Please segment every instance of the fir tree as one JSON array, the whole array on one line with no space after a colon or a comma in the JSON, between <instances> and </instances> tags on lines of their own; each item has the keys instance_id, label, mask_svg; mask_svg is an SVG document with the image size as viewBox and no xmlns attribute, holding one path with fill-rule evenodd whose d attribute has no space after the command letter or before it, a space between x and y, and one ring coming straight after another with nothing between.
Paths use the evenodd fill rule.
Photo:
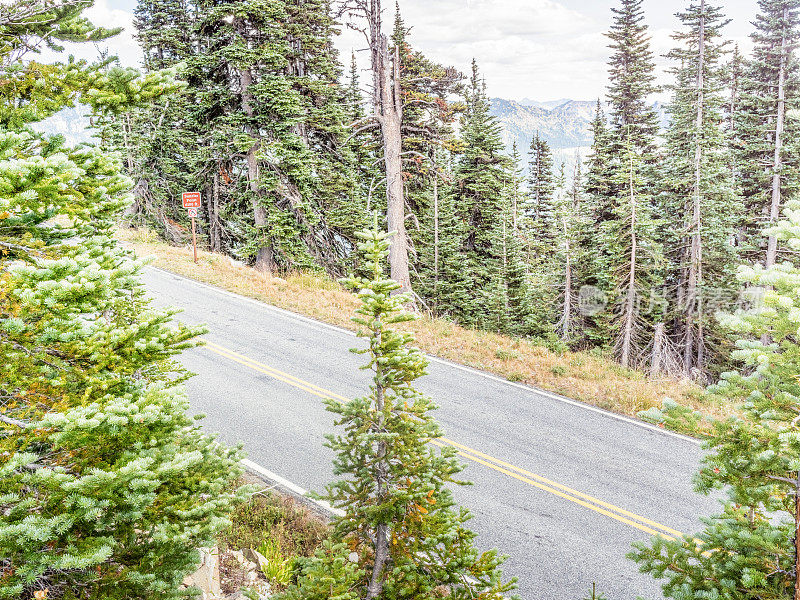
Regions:
<instances>
[{"instance_id":1,"label":"fir tree","mask_svg":"<svg viewBox=\"0 0 800 600\"><path fill-rule=\"evenodd\" d=\"M614 147L618 150L631 143L636 151L645 154L652 154L655 148L655 137L658 131L658 122L656 112L649 103L650 96L656 91L654 69L654 61L642 7L643 0L620 0L620 8L613 8L614 21L607 35L611 41L612 56L609 65L609 76L608 101L610 105L610 115L614 136Z\"/></svg>"},{"instance_id":2,"label":"fir tree","mask_svg":"<svg viewBox=\"0 0 800 600\"><path fill-rule=\"evenodd\" d=\"M798 163L796 158L797 122L785 120L788 112L800 107L800 81L797 61L794 50L800 36L798 29L800 0L759 0L760 11L754 23L756 30L751 36L755 46L752 57L747 63L743 79L740 106L737 112L742 145L738 161L742 168L742 186L748 213L756 216L745 230L751 260L762 260L767 267L776 263L777 241L773 236L764 241L763 229L775 223L779 216L783 200L798 187Z\"/></svg>"},{"instance_id":3,"label":"fir tree","mask_svg":"<svg viewBox=\"0 0 800 600\"><path fill-rule=\"evenodd\" d=\"M226 520L235 496L229 487L240 472L240 455L202 434L187 412L188 405L179 385L188 375L170 358L190 345L200 330L170 326L175 311L155 311L149 304L138 276L144 266L117 245L113 237L114 220L127 201L131 181L121 175L119 161L95 148L66 148L61 137L50 139L0 125L0 305L0 572L0 598L29 598L36 592L71 598L178 598L183 577L196 568L197 547L209 545ZM65 105L73 97L121 113L126 105L111 79L94 77L100 71L91 65L61 99ZM21 29L31 43L51 32L56 40L67 27L75 37L93 40L97 31L68 6L66 11L43 2L39 15L60 14L43 31L37 18L34 27ZM43 107L25 106L11 122L21 122L54 109L52 96ZM147 89L149 80L129 81L132 89ZM31 3L9 7L27 14ZM0 24L0 38L10 30Z\"/></svg>"},{"instance_id":4,"label":"fir tree","mask_svg":"<svg viewBox=\"0 0 800 600\"><path fill-rule=\"evenodd\" d=\"M734 295L734 270L739 258L731 241L742 218L739 201L731 187L730 168L731 161L725 129L725 73L723 64L727 43L722 40L722 29L727 23L720 8L699 0L677 15L685 29L672 36L680 44L668 56L679 65L674 71L676 78L672 101L668 108L671 119L666 138L664 168L666 187L664 213L673 221L684 220L684 227L666 232L671 264L668 283L676 290L674 301L676 329L673 334L680 351L684 374L689 375L694 368L704 372L709 361L717 358L720 341L710 326L719 301Z\"/></svg>"},{"instance_id":5,"label":"fir tree","mask_svg":"<svg viewBox=\"0 0 800 600\"><path fill-rule=\"evenodd\" d=\"M474 546L475 534L465 528L470 513L455 506L449 487L461 469L452 450L438 451L429 443L443 434L431 414L433 403L413 388L413 382L425 373L426 360L418 350L410 347L411 337L393 330L391 326L414 318L402 311L408 297L394 293L401 286L385 278L383 266L389 251L388 235L377 230L364 232L361 246L370 276L366 278L350 277L346 285L357 292L362 303L354 320L362 329L360 335L368 340L369 348L357 351L370 359L364 368L372 372L370 394L346 403L329 402L328 409L341 417L337 423L344 433L329 436L329 446L336 452L335 471L346 478L329 486L327 499L346 514L335 521L333 541L341 545L326 546L303 565L298 583L290 588L283 598L310 600L331 598L334 588L346 598L429 599L445 596L464 600L477 597L499 600L514 584L502 582L499 566L502 561L494 551L479 553ZM349 561L348 552L356 552L357 565Z\"/></svg>"},{"instance_id":6,"label":"fir tree","mask_svg":"<svg viewBox=\"0 0 800 600\"><path fill-rule=\"evenodd\" d=\"M554 194L556 188L553 158L548 142L541 138L538 131L531 140L529 159L528 200L526 207L526 216L530 219L534 241L544 247L552 237L555 225L553 211Z\"/></svg>"},{"instance_id":7,"label":"fir tree","mask_svg":"<svg viewBox=\"0 0 800 600\"><path fill-rule=\"evenodd\" d=\"M613 52L609 67L610 84L608 89L611 123L608 139L608 148L611 161L603 183L608 186L600 225L601 243L607 250L600 256L598 280L608 279L601 288L611 298L613 307L608 323L617 356L623 366L632 366L638 362L653 328L652 317L640 310L642 305L660 285L661 250L655 238L655 224L651 217L653 202L650 193L654 184L655 136L658 130L657 116L649 103L649 96L656 91L653 58L642 9L642 0L621 0L620 8L612 9L615 17L609 33Z\"/></svg>"},{"instance_id":8,"label":"fir tree","mask_svg":"<svg viewBox=\"0 0 800 600\"><path fill-rule=\"evenodd\" d=\"M505 288L502 273L503 249L502 225L509 215L507 193L512 165L504 154L499 124L490 113L490 107L475 60L470 85L466 93L466 111L462 120L462 152L456 165L454 176L455 207L463 223L462 259L470 275L475 304L465 304L460 319L465 323L497 328L498 307L504 304L504 300L498 298Z\"/></svg>"},{"instance_id":9,"label":"fir tree","mask_svg":"<svg viewBox=\"0 0 800 600\"><path fill-rule=\"evenodd\" d=\"M721 383L710 390L728 401L741 402L741 415L716 423L707 447L710 451L695 482L701 492L724 488L728 497L721 514L705 520L705 529L697 535L671 541L656 537L649 545L639 543L629 557L640 563L641 570L666 581L662 589L669 598L791 599L800 595L800 439L797 422L800 411L800 387L796 375L800 367L800 347L797 343L797 323L800 271L787 261L765 269L760 265L740 268L740 281L754 292L752 306L722 319L722 324L740 336L731 358L741 364L740 370L724 373ZM768 233L783 241L788 251L800 250L800 202L792 201L786 207L784 221Z\"/></svg>"}]
</instances>

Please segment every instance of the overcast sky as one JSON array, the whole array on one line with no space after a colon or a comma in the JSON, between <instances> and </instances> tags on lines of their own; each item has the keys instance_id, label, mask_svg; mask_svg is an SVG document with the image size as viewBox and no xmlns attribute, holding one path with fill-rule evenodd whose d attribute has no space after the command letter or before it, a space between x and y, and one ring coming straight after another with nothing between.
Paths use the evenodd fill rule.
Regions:
<instances>
[{"instance_id":1,"label":"overcast sky","mask_svg":"<svg viewBox=\"0 0 800 600\"><path fill-rule=\"evenodd\" d=\"M609 53L605 35L611 21L611 7L618 5L618 0L400 0L400 6L407 26L412 27L411 44L437 61L468 71L472 57L476 57L486 78L490 95L519 100L525 98L543 101L562 98L592 99L604 94L607 75L605 63ZM135 0L97 0L89 15L99 25L126 27L126 32L108 43L110 50L119 55L124 64L137 66L141 57L131 34L131 21ZM670 35L679 22L673 15L686 3L682 0L645 0L644 5L653 40L653 48L660 58L671 47ZM748 36L757 7L757 0L718 0L732 20L726 34L748 51L750 47ZM337 42L343 54L343 62L348 62L351 50L364 46L351 32ZM394 8L392 0L384 0L389 25ZM659 69L662 74L668 62L659 58ZM81 55L94 54L87 49Z\"/></svg>"}]
</instances>

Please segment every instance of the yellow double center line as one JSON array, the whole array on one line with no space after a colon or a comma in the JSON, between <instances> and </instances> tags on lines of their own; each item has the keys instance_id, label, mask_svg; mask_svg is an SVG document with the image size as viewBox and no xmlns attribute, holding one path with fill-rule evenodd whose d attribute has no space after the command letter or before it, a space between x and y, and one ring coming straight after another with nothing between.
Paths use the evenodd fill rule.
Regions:
<instances>
[{"instance_id":1,"label":"yellow double center line","mask_svg":"<svg viewBox=\"0 0 800 600\"><path fill-rule=\"evenodd\" d=\"M452 446L461 457L489 468L522 482L628 525L652 535L659 535L670 540L684 536L681 532L589 495L568 487L449 439L440 438L431 443L441 447ZM349 402L347 398L211 342L206 342L204 347L208 350L251 369L321 398Z\"/></svg>"}]
</instances>

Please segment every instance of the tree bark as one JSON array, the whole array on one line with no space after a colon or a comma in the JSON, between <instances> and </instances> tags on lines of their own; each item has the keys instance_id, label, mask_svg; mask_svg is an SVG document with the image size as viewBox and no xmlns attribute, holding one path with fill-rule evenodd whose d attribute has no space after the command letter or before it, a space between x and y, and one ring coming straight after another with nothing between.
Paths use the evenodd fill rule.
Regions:
<instances>
[{"instance_id":1,"label":"tree bark","mask_svg":"<svg viewBox=\"0 0 800 600\"><path fill-rule=\"evenodd\" d=\"M213 181L210 194L206 193L209 227L209 238L210 250L218 253L221 249L221 226L219 216L220 172L216 170L213 177Z\"/></svg>"},{"instance_id":2,"label":"tree bark","mask_svg":"<svg viewBox=\"0 0 800 600\"><path fill-rule=\"evenodd\" d=\"M389 560L390 523L378 523L375 531L374 561L371 577L368 585L366 600L373 600L381 595L383 590L383 572ZM384 503L388 490L387 480L388 474L388 466L386 462L387 445L386 441L379 441L374 473L376 485L376 502ZM376 372L375 381L378 382L375 388L376 410L376 422L374 428L374 433L380 433L384 430L385 390L381 382L383 378L382 373L383 368L380 362L376 362ZM382 338L380 324L373 330L380 346Z\"/></svg>"},{"instance_id":3,"label":"tree bark","mask_svg":"<svg viewBox=\"0 0 800 600\"><path fill-rule=\"evenodd\" d=\"M246 154L248 185L252 195L252 203L254 218L254 224L259 235L267 228L267 212L262 200L259 182L260 176L260 167L256 156L262 144L259 135L252 123L254 117L253 96L249 89L253 82L252 70L248 67L244 67L239 72L239 82L241 93L242 110L249 119L244 128L253 140L253 144L248 150ZM272 273L276 268L271 243L262 243L257 250L254 265L257 270ZM237 31L246 39L246 33L244 25L238 18L236 24Z\"/></svg>"},{"instance_id":4,"label":"tree bark","mask_svg":"<svg viewBox=\"0 0 800 600\"><path fill-rule=\"evenodd\" d=\"M389 258L391 277L401 285L400 292L412 292L409 264L409 243L405 225L405 206L402 173L402 134L401 130L403 110L400 84L399 49L395 49L393 60L389 57L388 38L382 32L382 15L381 0L364 0L358 4L359 11L363 13L368 22L368 37L373 79L373 117L380 126L383 143L387 199L387 218L388 230L396 232L391 241Z\"/></svg>"},{"instance_id":5,"label":"tree bark","mask_svg":"<svg viewBox=\"0 0 800 600\"><path fill-rule=\"evenodd\" d=\"M570 328L572 316L571 314L572 304L572 275L571 248L566 219L562 217L565 240L566 261L565 268L565 283L564 302L563 307L561 339L566 342L569 337Z\"/></svg>"},{"instance_id":6,"label":"tree bark","mask_svg":"<svg viewBox=\"0 0 800 600\"><path fill-rule=\"evenodd\" d=\"M702 275L702 259L703 251L701 221L703 140L704 107L705 25L705 0L700 1L700 28L698 44L697 103L694 169L694 179L692 199L691 221L689 229L691 233L685 320L686 324L684 346L684 367L686 374L690 373L693 366L703 370L703 356L702 299L701 295Z\"/></svg>"},{"instance_id":7,"label":"tree bark","mask_svg":"<svg viewBox=\"0 0 800 600\"><path fill-rule=\"evenodd\" d=\"M794 600L800 600L800 472L798 470L795 491L795 552L795 579Z\"/></svg>"},{"instance_id":8,"label":"tree bark","mask_svg":"<svg viewBox=\"0 0 800 600\"><path fill-rule=\"evenodd\" d=\"M635 194L633 160L633 156L631 153L629 168L629 196L631 215L630 232L631 248L627 290L624 307L624 321L622 337L620 361L623 367L631 367L631 362L632 345L635 326L636 306L637 240L636 228L637 224L637 203ZM631 147L628 152L633 152Z\"/></svg>"},{"instance_id":9,"label":"tree bark","mask_svg":"<svg viewBox=\"0 0 800 600\"><path fill-rule=\"evenodd\" d=\"M387 182L387 222L389 231L396 232L391 241L389 257L391 277L402 286L401 291L408 292L412 291L409 268L408 247L408 238L405 226L405 208L402 173L402 139L401 135L402 111L399 83L399 57L396 50L392 67L394 86L389 75L388 42L387 36L381 36L381 60L383 85L381 91L382 116L381 124L384 146L384 159Z\"/></svg>"},{"instance_id":10,"label":"tree bark","mask_svg":"<svg viewBox=\"0 0 800 600\"><path fill-rule=\"evenodd\" d=\"M783 164L782 158L786 108L785 103L785 95L787 60L787 47L786 32L782 31L780 62L778 77L778 89L777 108L772 185L772 193L770 211L770 226L774 225L779 217L781 206L781 172ZM768 238L768 245L765 265L768 269L777 262L777 238L771 234ZM783 19L786 20L788 16L788 6L783 7Z\"/></svg>"},{"instance_id":11,"label":"tree bark","mask_svg":"<svg viewBox=\"0 0 800 600\"><path fill-rule=\"evenodd\" d=\"M438 295L437 297L439 278L439 205L438 182L438 173L434 174L433 182L434 226L434 305L436 307Z\"/></svg>"}]
</instances>

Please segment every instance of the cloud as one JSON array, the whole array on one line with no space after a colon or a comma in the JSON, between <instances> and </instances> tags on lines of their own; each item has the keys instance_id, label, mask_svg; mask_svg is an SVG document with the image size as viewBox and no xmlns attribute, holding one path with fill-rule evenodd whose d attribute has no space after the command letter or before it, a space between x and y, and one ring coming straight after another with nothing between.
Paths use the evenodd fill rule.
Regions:
<instances>
[{"instance_id":1,"label":"cloud","mask_svg":"<svg viewBox=\"0 0 800 600\"><path fill-rule=\"evenodd\" d=\"M528 96L546 99L560 97L593 97L602 92L606 75L604 63L607 57L605 37L600 33L606 27L595 19L552 0L403 0L401 4L401 12L406 25L411 27L410 44L435 60L469 72L472 57L477 58L491 95L519 99ZM337 43L346 57L352 49L364 48L364 41L352 32L345 31ZM385 12L385 27L392 27L393 7Z\"/></svg>"}]
</instances>

